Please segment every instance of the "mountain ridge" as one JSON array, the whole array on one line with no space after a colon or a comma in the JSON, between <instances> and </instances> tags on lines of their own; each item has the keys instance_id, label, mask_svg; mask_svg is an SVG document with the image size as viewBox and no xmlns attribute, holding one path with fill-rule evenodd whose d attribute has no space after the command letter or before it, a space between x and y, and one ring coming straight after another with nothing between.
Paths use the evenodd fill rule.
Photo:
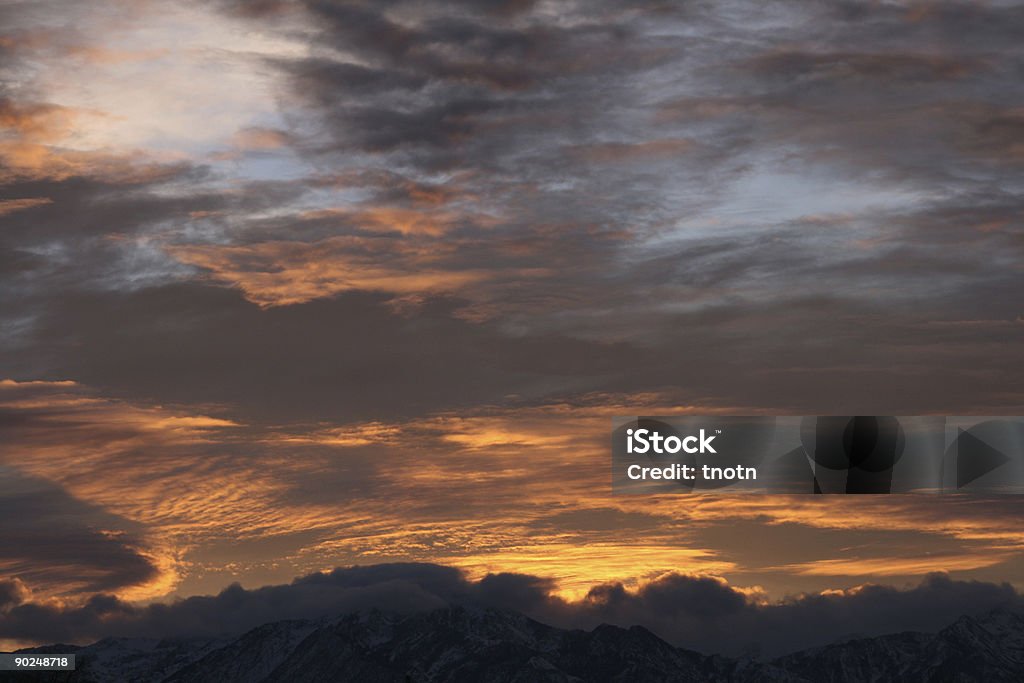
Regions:
<instances>
[{"instance_id":1,"label":"mountain ridge","mask_svg":"<svg viewBox=\"0 0 1024 683\"><path fill-rule=\"evenodd\" d=\"M0 681L26 681L186 683L214 680L230 683L274 683L355 680L370 683L455 683L460 681L576 683L586 681L718 681L722 683L771 683L923 681L991 682L1024 680L1024 614L1001 608L978 617L964 616L936 633L905 632L843 641L762 661L703 654L671 645L642 626L621 627L604 623L589 631L552 627L514 611L455 606L409 615L371 610L318 619L270 622L235 637L187 639L107 638L84 647L56 645L25 649L22 653L73 652L79 657L76 672L0 673Z\"/></svg>"}]
</instances>

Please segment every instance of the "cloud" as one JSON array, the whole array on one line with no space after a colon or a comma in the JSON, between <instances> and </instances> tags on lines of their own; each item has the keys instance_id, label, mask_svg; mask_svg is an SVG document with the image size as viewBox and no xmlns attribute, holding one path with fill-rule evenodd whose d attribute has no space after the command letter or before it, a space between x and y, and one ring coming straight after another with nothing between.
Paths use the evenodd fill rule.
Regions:
<instances>
[{"instance_id":1,"label":"cloud","mask_svg":"<svg viewBox=\"0 0 1024 683\"><path fill-rule=\"evenodd\" d=\"M142 528L99 507L74 498L60 487L7 466L0 465L0 535L5 540L0 553L0 571L15 582L0 583L0 611L29 585L39 597L52 596L72 597L84 593L105 593L124 590L126 595L133 589L160 582L162 571L147 548ZM8 423L13 417L4 414L0 419Z\"/></svg>"},{"instance_id":2,"label":"cloud","mask_svg":"<svg viewBox=\"0 0 1024 683\"><path fill-rule=\"evenodd\" d=\"M21 604L27 601L29 597L29 593L23 582L18 579L6 579L0 582L0 613L5 612L7 608Z\"/></svg>"},{"instance_id":3,"label":"cloud","mask_svg":"<svg viewBox=\"0 0 1024 683\"><path fill-rule=\"evenodd\" d=\"M17 211L24 210L52 203L52 199L44 197L36 197L32 198L25 198L5 200L0 201L0 216Z\"/></svg>"},{"instance_id":4,"label":"cloud","mask_svg":"<svg viewBox=\"0 0 1024 683\"><path fill-rule=\"evenodd\" d=\"M140 525L136 541L161 563L161 579L138 589L117 589L118 595L208 591L242 576L271 582L330 563L408 559L445 562L479 576L511 570L550 577L563 597L582 596L596 582L621 581L631 588L667 571L714 572L735 581L761 584L774 597L791 591L851 586L868 579L910 580L942 567L962 577L999 577L1013 571L1020 557L1019 514L1011 500L948 501L940 508L925 499L823 500L812 497L756 497L742 501L700 497L680 510L678 496L625 498L608 493L604 437L609 417L639 409L653 414L745 412L748 408L674 403L671 395L589 395L538 405L470 407L426 416L394 412L392 421L274 425L232 422L215 404L206 412L180 406L140 404L104 397L76 383L3 383L7 465L57 485L71 496ZM494 525L494 510L501 511L501 525ZM80 600L95 592L81 589Z\"/></svg>"},{"instance_id":5,"label":"cloud","mask_svg":"<svg viewBox=\"0 0 1024 683\"><path fill-rule=\"evenodd\" d=\"M210 270L215 278L239 287L250 301L265 306L296 304L349 291L382 292L399 295L451 293L465 290L491 277L487 271L462 270L445 270L439 258L442 253L396 240L334 237L317 243L276 242L240 247L173 247L169 250L180 262Z\"/></svg>"},{"instance_id":6,"label":"cloud","mask_svg":"<svg viewBox=\"0 0 1024 683\"><path fill-rule=\"evenodd\" d=\"M70 131L72 112L65 107L47 103L20 103L8 99L0 100L0 128L15 133L21 140L36 142L49 142L66 136Z\"/></svg>"},{"instance_id":7,"label":"cloud","mask_svg":"<svg viewBox=\"0 0 1024 683\"><path fill-rule=\"evenodd\" d=\"M610 601L616 591L630 594L666 573L715 573L760 601L777 601L787 594L849 588L870 581L916 581L939 566L965 578L1003 579L1016 573L1021 557L1020 508L1010 499L934 501L911 497L864 499L809 497L686 498L613 496L607 489L606 432L609 417L642 407L654 414L745 412L746 408L673 403L671 394L587 395L544 404L495 405L428 415L390 413L394 419L359 423L277 424L231 420L220 406L135 403L99 394L92 388L71 382L13 382L0 382L0 435L4 437L3 465L38 484L12 484L10 506L39 505L39 523L69 530L75 543L56 537L13 553L3 576L19 576L40 604L58 596L69 608L112 593L123 601L209 593L239 579L249 586L274 583L335 564L395 561L443 562L476 582L491 574L527 574L543 580L493 579L480 584L492 591L491 604L534 605L556 620L558 601L579 602L599 583ZM18 536L21 524L13 514L5 536ZM28 502L18 491L40 491ZM380 320L404 320L382 312Z\"/></svg>"},{"instance_id":8,"label":"cloud","mask_svg":"<svg viewBox=\"0 0 1024 683\"><path fill-rule=\"evenodd\" d=\"M850 3L838 9L804 4L742 9L600 5L587 13L533 3L305 3L265 3L242 18L235 3L220 4L233 21L267 33L260 49L235 56L273 81L277 117L263 110L232 122L208 154L240 146L254 153L221 162L191 148L175 164L121 152L105 161L46 144L31 177L12 178L2 187L0 259L12 265L0 286L14 306L3 315L21 377L70 376L121 392L172 389L171 399L305 406L316 419L343 407L371 420L319 364L345 375L357 360L331 360L300 346L312 336L339 336L341 324L315 320L313 310L347 316L353 326L375 329L376 348L407 349L402 336L414 327L432 338L416 351L455 375L453 391L439 390L434 411L516 395L649 391L681 386L698 402L825 410L837 392L876 411L937 411L1021 403L1014 374L1002 372L1015 328L1003 329L994 354L990 337L932 324L947 319L1013 320L1012 293L1019 288L1019 201L991 175L1015 164L1012 140L1018 108L1009 79L1020 56L1006 28L1021 20L1017 10L953 4L910 19L906 8ZM165 292L176 291L191 312L184 324L197 335L309 380L269 379L278 398L261 399L241 369L188 341L170 378L149 363L166 351L157 316L142 315L122 326L126 289L181 319ZM61 131L61 118L80 111L44 92L17 92L4 99L21 129ZM243 312L245 300L266 309L311 306L287 318L298 332L271 350L244 349L271 322ZM378 369L389 397L421 411L420 376L400 357ZM126 329L134 336L125 356L149 383L136 382L88 350L68 358L65 344L123 348ZM104 329L66 309L65 293L105 320ZM949 53L935 54L929 35L949 36ZM221 310L246 324L225 330L213 310ZM893 390L878 366L909 379ZM970 366L980 374L950 376L939 369ZM165 18L187 23L196 17L170 8ZM215 284L239 289L244 301L218 293ZM742 368L729 378L714 370L726 363ZM374 351L342 340L350 355ZM182 379L210 376L185 392ZM306 386L326 405L302 397ZM403 319L377 323L381 312Z\"/></svg>"},{"instance_id":9,"label":"cloud","mask_svg":"<svg viewBox=\"0 0 1024 683\"><path fill-rule=\"evenodd\" d=\"M175 502L160 499L169 492L177 463L160 468L151 460L140 468L149 473L129 482L119 478L131 471L142 474L137 463L141 451L152 454L201 443L218 430L239 428L235 422L210 416L178 413L157 407L142 407L96 398L74 382L20 382L0 379L0 430L6 447L0 461L0 535L7 540L0 552L0 570L6 576L19 578L40 598L58 598L73 603L90 594L115 593L130 600L166 594L179 580L177 550L169 543L166 529L154 533L152 516L144 520L129 496L140 497L150 481L152 498L146 506L150 515L161 516L160 508Z\"/></svg>"},{"instance_id":10,"label":"cloud","mask_svg":"<svg viewBox=\"0 0 1024 683\"><path fill-rule=\"evenodd\" d=\"M286 146L290 141L290 137L287 132L276 129L250 126L239 130L232 138L234 145L241 150L265 150L274 149Z\"/></svg>"},{"instance_id":11,"label":"cloud","mask_svg":"<svg viewBox=\"0 0 1024 683\"><path fill-rule=\"evenodd\" d=\"M841 81L858 78L878 78L889 82L902 80L912 83L933 80L945 81L961 79L977 73L987 66L979 59L966 58L956 59L940 55L901 53L875 54L831 52L819 53L795 50L781 50L757 57L749 66L759 75L791 81L798 80L828 80Z\"/></svg>"},{"instance_id":12,"label":"cloud","mask_svg":"<svg viewBox=\"0 0 1024 683\"><path fill-rule=\"evenodd\" d=\"M918 413L1015 412L1024 407L1020 366L1021 204L1018 189L1022 9L1004 4L944 3L923 9L875 2L751 4L460 2L122 3L112 25L70 3L0 5L0 67L11 84L0 93L0 294L0 376L21 380L4 386L4 457L40 491L55 487L53 515L95 520L80 577L61 565L59 548L35 549L32 594L83 602L94 594L210 592L232 580L272 583L331 564L402 559L445 562L464 568L492 600L542 606L620 579L594 594L594 615L647 613L679 596L742 617L759 598L715 580L665 582L663 598L646 600L640 588L668 570L717 573L772 595L916 578L945 561L963 577L1020 577L1019 511L1008 501L943 501L702 500L681 512L677 499L624 501L608 495L603 437L611 410ZM419 577L408 594L425 605L446 593ZM138 609L97 597L96 614ZM65 17L75 31L57 31L46 16ZM530 575L482 580L504 570Z\"/></svg>"},{"instance_id":13,"label":"cloud","mask_svg":"<svg viewBox=\"0 0 1024 683\"><path fill-rule=\"evenodd\" d=\"M4 166L0 181L23 179L47 179L61 180L84 173L113 178L122 178L130 172L146 173L146 168L132 159L110 154L101 150L80 150L64 148L61 144L74 133L77 119L90 113L46 102L22 102L0 97L0 158Z\"/></svg>"},{"instance_id":14,"label":"cloud","mask_svg":"<svg viewBox=\"0 0 1024 683\"><path fill-rule=\"evenodd\" d=\"M663 140L653 140L636 143L598 143L572 148L570 152L585 162L593 163L654 162L660 159L669 158L686 153L692 149L695 143L691 140L679 139L667 139Z\"/></svg>"},{"instance_id":15,"label":"cloud","mask_svg":"<svg viewBox=\"0 0 1024 683\"><path fill-rule=\"evenodd\" d=\"M865 585L850 590L798 595L778 602L765 602L757 595L712 578L670 575L649 583L634 592L624 590L620 584L595 588L574 614L585 623L605 621L618 624L641 623L668 640L699 650L737 654L756 650L768 657L801 648L819 646L853 634L868 636L907 630L935 631L965 613L976 614L1001 606L1021 606L1020 597L1010 585L955 580L936 573L914 586L903 588L881 585Z\"/></svg>"},{"instance_id":16,"label":"cloud","mask_svg":"<svg viewBox=\"0 0 1024 683\"><path fill-rule=\"evenodd\" d=\"M581 601L568 602L551 595L551 582L540 577L518 574L493 574L473 582L454 568L430 564L405 563L349 567L300 577L288 584L246 589L236 584L213 596L197 596L170 603L138 607L100 596L81 606L65 609L28 602L22 593L7 585L7 608L0 616L0 637L24 640L90 641L103 636L170 637L209 637L242 632L272 620L311 619L354 611L377 609L402 613L420 612L455 603L514 609L556 626L591 629L601 623L645 626L678 646L733 655L758 651L766 657L827 643L852 634L866 636L910 630L936 631L964 614L979 614L997 607L1021 607L1021 597L1007 584L955 581L941 574L932 575L919 584L903 588L869 584L852 590L795 596L776 602L763 601L756 590L736 588L716 577L669 574L629 591L620 584L598 585Z\"/></svg>"},{"instance_id":17,"label":"cloud","mask_svg":"<svg viewBox=\"0 0 1024 683\"><path fill-rule=\"evenodd\" d=\"M525 343L503 336L495 327L482 327L451 316L462 300L429 299L410 317L395 316L387 295L353 292L296 306L279 306L261 310L230 290L185 282L175 286L123 292L97 291L53 301L37 313L37 332L55 340L76 337L82 344L80 354L66 355L57 346L22 350L38 361L45 359L52 370L119 395L155 398L178 403L215 403L235 406L247 414L275 420L359 419L411 414L457 404L487 403L507 393L530 393L533 379L550 369L567 376L607 372L628 349L551 335ZM338 386L339 377L367 378L357 393ZM252 371L260 367L289 367L288 371L264 373ZM393 290L401 281L381 286ZM294 336L295 329L306 330L302 337ZM132 320L129 326L111 321Z\"/></svg>"}]
</instances>

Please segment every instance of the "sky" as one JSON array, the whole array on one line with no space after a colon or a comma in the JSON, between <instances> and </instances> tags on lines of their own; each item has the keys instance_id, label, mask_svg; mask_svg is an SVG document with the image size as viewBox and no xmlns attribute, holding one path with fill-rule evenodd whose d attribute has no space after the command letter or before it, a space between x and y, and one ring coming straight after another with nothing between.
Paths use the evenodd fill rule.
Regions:
<instances>
[{"instance_id":1,"label":"sky","mask_svg":"<svg viewBox=\"0 0 1024 683\"><path fill-rule=\"evenodd\" d=\"M1024 173L1024 8L1015 2L568 2L520 0L396 1L1 0L0 16L0 643L85 642L121 631L162 634L256 625L279 614L378 604L433 605L456 596L523 609L558 624L646 623L676 643L715 650L728 632L781 651L814 638L899 625L926 629L973 608L1016 601L1024 583L1024 504L1014 497L612 496L608 444L612 416L643 414L875 414L1014 415L1024 409Z\"/></svg>"}]
</instances>

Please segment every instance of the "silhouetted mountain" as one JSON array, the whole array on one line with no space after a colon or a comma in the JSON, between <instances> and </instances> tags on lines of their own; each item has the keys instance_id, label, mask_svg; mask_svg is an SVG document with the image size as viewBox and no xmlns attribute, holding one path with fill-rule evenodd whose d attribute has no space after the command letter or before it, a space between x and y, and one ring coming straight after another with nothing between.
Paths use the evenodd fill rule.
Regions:
<instances>
[{"instance_id":1,"label":"silhouetted mountain","mask_svg":"<svg viewBox=\"0 0 1024 683\"><path fill-rule=\"evenodd\" d=\"M1024 681L1024 616L1015 612L998 610L979 618L963 617L936 634L905 633L853 640L797 653L773 660L776 666L810 680L826 682L853 681L928 681L940 682L999 681Z\"/></svg>"},{"instance_id":2,"label":"silhouetted mountain","mask_svg":"<svg viewBox=\"0 0 1024 683\"><path fill-rule=\"evenodd\" d=\"M49 646L25 651L76 652L79 670L72 672L0 674L0 681L136 682L184 683L214 681L226 683L357 681L369 683L442 682L573 682L718 681L729 683L885 682L890 681L981 683L1024 680L1024 617L1014 612L996 611L982 617L964 617L936 634L906 633L857 639L787 655L767 663L710 656L671 646L644 628L603 625L590 631L557 629L509 611L452 607L410 616L376 612L364 612L315 621L281 621L262 626L235 638L188 640L105 639L87 647Z\"/></svg>"}]
</instances>

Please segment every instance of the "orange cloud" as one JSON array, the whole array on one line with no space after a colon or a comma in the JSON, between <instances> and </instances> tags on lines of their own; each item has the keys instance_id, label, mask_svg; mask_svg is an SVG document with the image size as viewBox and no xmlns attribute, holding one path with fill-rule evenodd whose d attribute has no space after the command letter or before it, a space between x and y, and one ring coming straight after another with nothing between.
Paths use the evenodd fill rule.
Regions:
<instances>
[{"instance_id":1,"label":"orange cloud","mask_svg":"<svg viewBox=\"0 0 1024 683\"><path fill-rule=\"evenodd\" d=\"M0 216L6 215L14 212L53 203L51 198L27 198L8 200L0 200Z\"/></svg>"},{"instance_id":2,"label":"orange cloud","mask_svg":"<svg viewBox=\"0 0 1024 683\"><path fill-rule=\"evenodd\" d=\"M989 567L1010 559L1018 553L1008 552L945 554L928 557L886 557L839 559L830 559L798 564L791 564L776 568L778 570L812 576L893 576L924 575L936 572L965 571Z\"/></svg>"},{"instance_id":3,"label":"orange cloud","mask_svg":"<svg viewBox=\"0 0 1024 683\"><path fill-rule=\"evenodd\" d=\"M695 144L691 139L669 138L635 143L600 143L570 148L571 153L580 160L593 163L625 163L637 161L648 161L670 159L686 153L692 150Z\"/></svg>"},{"instance_id":4,"label":"orange cloud","mask_svg":"<svg viewBox=\"0 0 1024 683\"><path fill-rule=\"evenodd\" d=\"M465 570L470 578L477 580L490 573L513 572L549 577L555 580L558 595L568 600L580 600L594 585L617 582L635 586L671 571L687 574L727 572L736 568L733 563L715 558L712 551L676 544L663 544L640 541L626 541L586 543L552 541L542 545L525 544L518 546L513 545L488 553L453 558L450 563Z\"/></svg>"},{"instance_id":5,"label":"orange cloud","mask_svg":"<svg viewBox=\"0 0 1024 683\"><path fill-rule=\"evenodd\" d=\"M444 235L460 224L470 222L477 227L486 227L494 222L492 218L480 215L469 216L443 211L424 211L383 206L354 209L325 209L305 212L300 218L307 220L336 219L340 224L351 225L362 232L387 234L398 233L405 235L438 237Z\"/></svg>"},{"instance_id":6,"label":"orange cloud","mask_svg":"<svg viewBox=\"0 0 1024 683\"><path fill-rule=\"evenodd\" d=\"M0 155L5 149L13 151L4 156L11 156L14 163L18 163L15 153L25 158L29 151L46 144L50 144L67 137L72 133L77 112L61 106L44 102L30 102L22 103L7 99L0 99Z\"/></svg>"},{"instance_id":7,"label":"orange cloud","mask_svg":"<svg viewBox=\"0 0 1024 683\"><path fill-rule=\"evenodd\" d=\"M0 410L20 418L4 430L5 448L0 457L0 464L58 484L79 500L88 501L134 522L149 523L158 506L150 507L150 514L141 514L138 506L147 489L132 473L158 477L161 469L152 462L141 465L141 472L133 468L131 462L138 453L208 443L212 431L241 427L233 421L201 415L187 415L154 406L137 406L96 397L76 382L20 382L0 379ZM148 560L156 570L153 577L141 584L124 586L117 592L121 598L134 600L167 595L180 580L180 546L171 535L158 531L132 550ZM42 597L73 592L74 586L36 586ZM174 495L173 476L154 486L151 494ZM91 578L82 574L80 581L85 584ZM167 462L170 472L180 466ZM103 535L116 532L100 530ZM192 490L198 490L193 481Z\"/></svg>"},{"instance_id":8,"label":"orange cloud","mask_svg":"<svg viewBox=\"0 0 1024 683\"><path fill-rule=\"evenodd\" d=\"M85 150L66 147L61 145L74 135L83 117L103 115L93 111L76 110L47 103L19 103L0 98L0 182L16 179L41 179L62 180L72 176L87 175L117 183L143 182L169 176L178 170L174 167L159 163L139 152L116 154L101 150Z\"/></svg>"},{"instance_id":9,"label":"orange cloud","mask_svg":"<svg viewBox=\"0 0 1024 683\"><path fill-rule=\"evenodd\" d=\"M1018 524L982 502L909 496L861 497L696 495L620 496L610 494L607 439L611 415L751 412L744 407L684 405L666 394L592 394L540 405L491 406L400 421L260 427L239 424L208 409L138 405L102 398L75 383L23 383L0 381L0 409L29 417L17 431L8 429L0 461L60 484L73 495L147 527L150 535L143 550L168 567L156 582L124 592L137 598L219 577L258 575L265 581L346 564L396 560L432 561L463 567L473 576L504 570L556 577L561 595L578 597L597 581L621 581L634 586L667 571L726 574L733 580L754 571L767 592L784 590L764 576L818 578L830 585L855 583L865 575L923 575L936 569L976 572L1024 553ZM912 548L876 549L858 558L825 542L814 560L766 569L759 557L723 552L695 531L739 522L830 530L874 530L926 535L928 552L914 557ZM247 544L274 551L245 550Z\"/></svg>"},{"instance_id":10,"label":"orange cloud","mask_svg":"<svg viewBox=\"0 0 1024 683\"><path fill-rule=\"evenodd\" d=\"M166 250L180 262L209 270L214 278L241 289L248 300L265 307L295 304L352 290L377 291L397 294L453 292L487 279L489 273L479 270L447 270L425 249L388 240L378 242L356 237L334 237L314 243L292 242L269 242L245 246L170 246ZM381 259L376 258L383 248L393 248L392 254Z\"/></svg>"},{"instance_id":11,"label":"orange cloud","mask_svg":"<svg viewBox=\"0 0 1024 683\"><path fill-rule=\"evenodd\" d=\"M235 147L242 150L270 150L286 146L290 142L291 138L286 132L275 129L260 127L249 127L239 130L232 138L232 142Z\"/></svg>"},{"instance_id":12,"label":"orange cloud","mask_svg":"<svg viewBox=\"0 0 1024 683\"><path fill-rule=\"evenodd\" d=\"M0 99L0 129L12 134L19 140L27 142L50 143L65 137L71 132L76 112L65 107L46 103L17 103L10 100Z\"/></svg>"},{"instance_id":13,"label":"orange cloud","mask_svg":"<svg viewBox=\"0 0 1024 683\"><path fill-rule=\"evenodd\" d=\"M103 66L154 61L167 55L170 51L164 48L141 50L130 50L116 49L98 45L74 45L67 48L68 54L81 59L90 64Z\"/></svg>"}]
</instances>

